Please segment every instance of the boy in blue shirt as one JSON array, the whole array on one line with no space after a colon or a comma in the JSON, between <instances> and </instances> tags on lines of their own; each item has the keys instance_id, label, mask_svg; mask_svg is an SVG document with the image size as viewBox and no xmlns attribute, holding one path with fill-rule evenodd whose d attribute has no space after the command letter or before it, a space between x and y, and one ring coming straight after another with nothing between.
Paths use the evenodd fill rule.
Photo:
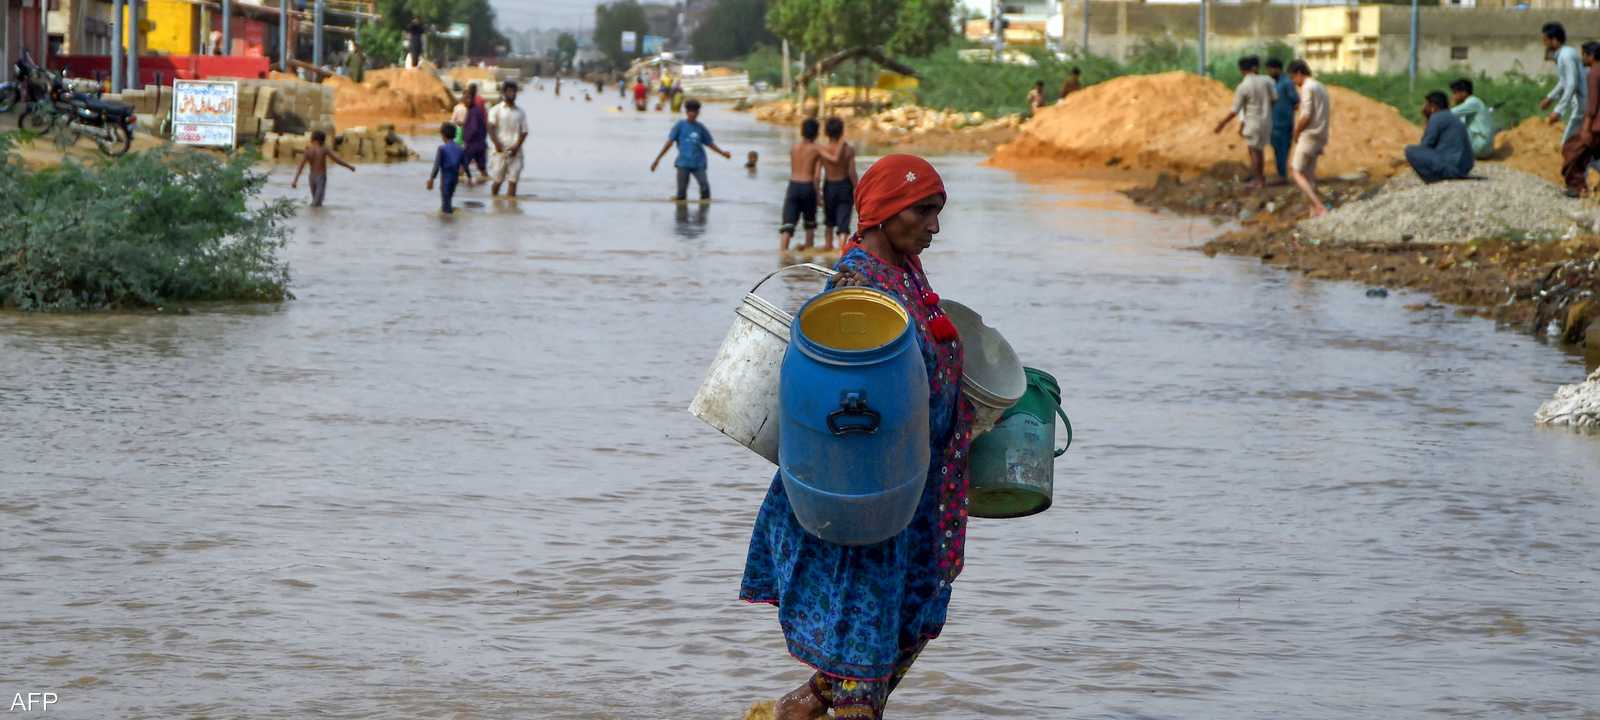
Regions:
<instances>
[{"instance_id":1,"label":"boy in blue shirt","mask_svg":"<svg viewBox=\"0 0 1600 720\"><path fill-rule=\"evenodd\" d=\"M443 174L442 183L440 187L442 202L441 211L446 214L453 214L452 198L457 186L458 177L463 165L465 154L464 147L456 143L457 128L453 123L447 122L441 126L441 135L443 142L436 152L436 156L431 175L426 184L427 189L432 190L436 178Z\"/></svg>"},{"instance_id":2,"label":"boy in blue shirt","mask_svg":"<svg viewBox=\"0 0 1600 720\"><path fill-rule=\"evenodd\" d=\"M665 144L651 166L652 173L656 170L662 157L676 143L678 147L678 154L674 164L677 171L677 200L686 200L689 176L693 176L698 184L701 200L710 200L710 190L706 172L707 160L704 148L708 147L726 158L731 158L731 154L716 145L708 129L697 120L701 106L700 101L691 99L685 105L686 119L678 121L673 127Z\"/></svg>"}]
</instances>

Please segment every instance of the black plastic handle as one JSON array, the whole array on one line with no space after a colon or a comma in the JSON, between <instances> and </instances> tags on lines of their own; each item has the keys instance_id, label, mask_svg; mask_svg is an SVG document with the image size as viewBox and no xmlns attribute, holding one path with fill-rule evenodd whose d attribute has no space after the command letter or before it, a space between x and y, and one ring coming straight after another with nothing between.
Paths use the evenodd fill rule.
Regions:
<instances>
[{"instance_id":1,"label":"black plastic handle","mask_svg":"<svg viewBox=\"0 0 1600 720\"><path fill-rule=\"evenodd\" d=\"M881 415L866 405L866 394L864 390L841 392L840 409L830 412L826 419L830 432L837 437L853 434L875 434L881 423ZM857 418L863 421L859 423L841 424L843 418Z\"/></svg>"}]
</instances>

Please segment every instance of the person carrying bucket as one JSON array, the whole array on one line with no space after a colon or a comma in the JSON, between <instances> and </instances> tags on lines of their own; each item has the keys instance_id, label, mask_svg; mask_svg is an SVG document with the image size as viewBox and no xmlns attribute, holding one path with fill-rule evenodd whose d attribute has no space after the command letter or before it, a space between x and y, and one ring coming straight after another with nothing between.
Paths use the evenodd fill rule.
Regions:
<instances>
[{"instance_id":1,"label":"person carrying bucket","mask_svg":"<svg viewBox=\"0 0 1600 720\"><path fill-rule=\"evenodd\" d=\"M861 178L856 194L859 225L850 250L839 260L832 285L871 288L892 297L910 316L928 379L930 458L925 484L910 525L887 540L869 545L836 545L806 531L795 517L780 474L775 477L755 522L739 596L746 601L775 605L790 654L815 670L810 680L778 701L777 719L792 720L823 718L831 710L836 718L881 718L887 699L929 640L942 632L954 579L961 573L968 511L967 480L974 407L962 397L963 351L955 326L942 310L918 259L935 237L947 196L941 178L927 161L910 155L889 155L876 162Z\"/></svg>"}]
</instances>

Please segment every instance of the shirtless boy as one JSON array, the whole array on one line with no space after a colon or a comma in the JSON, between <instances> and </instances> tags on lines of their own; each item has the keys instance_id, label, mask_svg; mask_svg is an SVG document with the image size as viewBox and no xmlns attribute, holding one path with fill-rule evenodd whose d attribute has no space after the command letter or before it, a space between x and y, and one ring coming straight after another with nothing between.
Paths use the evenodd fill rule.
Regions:
<instances>
[{"instance_id":1,"label":"shirtless boy","mask_svg":"<svg viewBox=\"0 0 1600 720\"><path fill-rule=\"evenodd\" d=\"M858 180L855 148L843 140L844 124L841 119L834 117L828 119L825 125L825 131L828 141L820 153L826 178L823 191L825 236L825 248L832 250L836 236L841 245L849 238L851 217L853 206L853 190Z\"/></svg>"},{"instance_id":2,"label":"shirtless boy","mask_svg":"<svg viewBox=\"0 0 1600 720\"><path fill-rule=\"evenodd\" d=\"M324 199L327 179L327 164L329 160L354 172L356 168L342 159L330 149L325 146L326 136L322 130L313 132L291 183L291 188L297 188L299 178L309 163L311 170L309 177L309 186L312 198L311 207L322 207Z\"/></svg>"},{"instance_id":3,"label":"shirtless boy","mask_svg":"<svg viewBox=\"0 0 1600 720\"><path fill-rule=\"evenodd\" d=\"M808 249L814 246L818 197L817 187L822 159L819 147L816 142L819 131L819 122L813 118L808 118L803 121L801 128L802 139L791 147L791 174L784 200L780 230L781 248L787 251L795 231L796 222L803 217L806 237L805 242L799 249Z\"/></svg>"}]
</instances>

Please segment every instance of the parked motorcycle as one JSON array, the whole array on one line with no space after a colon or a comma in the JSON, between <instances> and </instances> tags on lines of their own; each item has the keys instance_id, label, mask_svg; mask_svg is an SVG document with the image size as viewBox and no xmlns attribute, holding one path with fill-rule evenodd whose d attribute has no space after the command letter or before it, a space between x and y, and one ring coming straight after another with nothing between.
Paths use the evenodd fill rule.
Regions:
<instances>
[{"instance_id":1,"label":"parked motorcycle","mask_svg":"<svg viewBox=\"0 0 1600 720\"><path fill-rule=\"evenodd\" d=\"M43 69L34 64L28 51L24 49L20 57L14 64L14 75L16 80L0 84L0 113L8 113L14 108L42 97L48 92L49 83L43 79L46 75Z\"/></svg>"},{"instance_id":2,"label":"parked motorcycle","mask_svg":"<svg viewBox=\"0 0 1600 720\"><path fill-rule=\"evenodd\" d=\"M47 80L49 90L43 99L29 103L19 119L20 126L29 131L43 134L61 124L57 137L58 144L64 147L73 144L80 137L87 136L94 141L102 153L108 156L120 156L130 149L136 119L131 106L101 100L96 94L75 92L73 82L62 76L37 70L35 76L42 73Z\"/></svg>"}]
</instances>

